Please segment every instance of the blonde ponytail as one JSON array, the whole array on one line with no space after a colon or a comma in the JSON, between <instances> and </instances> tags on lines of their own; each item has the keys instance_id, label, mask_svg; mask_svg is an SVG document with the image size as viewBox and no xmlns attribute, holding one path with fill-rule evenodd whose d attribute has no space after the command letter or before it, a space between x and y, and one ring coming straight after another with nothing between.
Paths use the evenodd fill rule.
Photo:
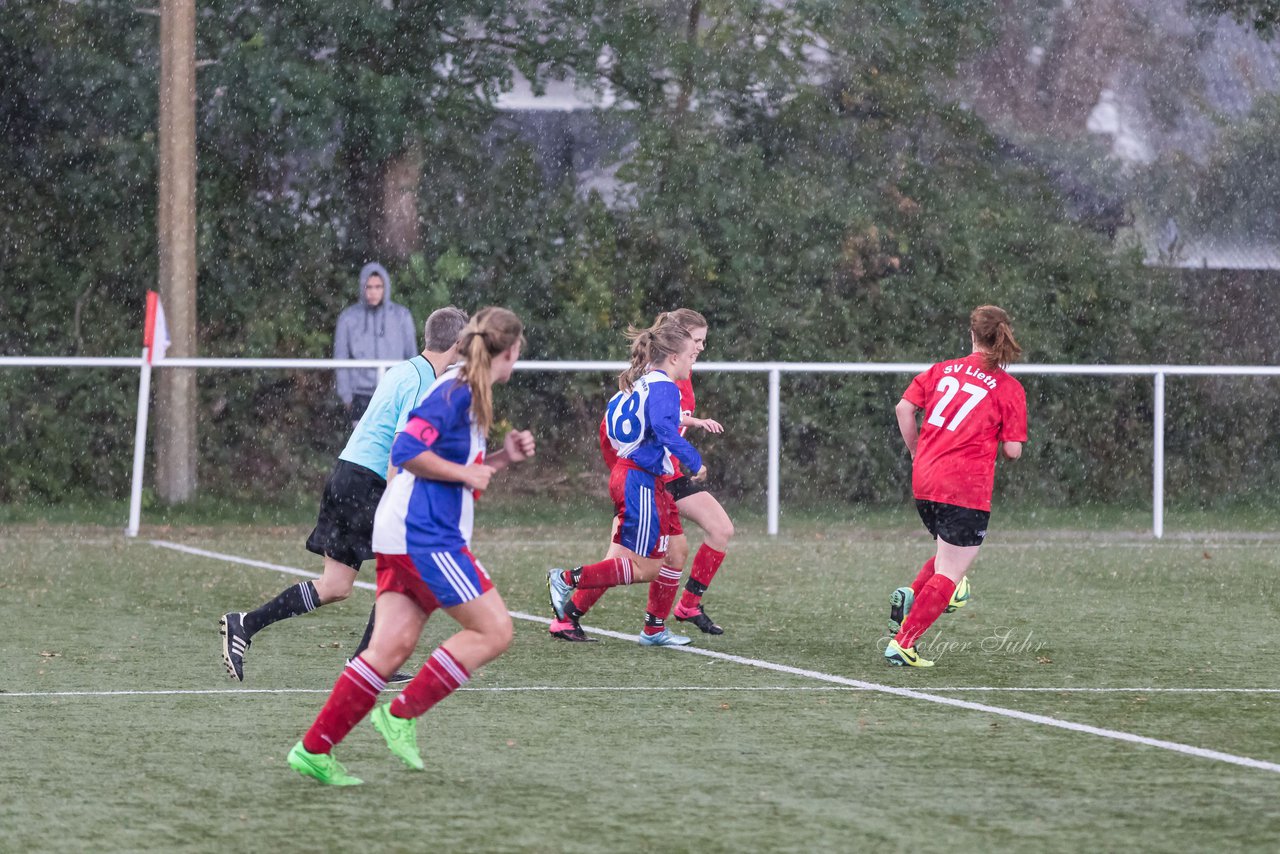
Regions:
<instances>
[{"instance_id":1,"label":"blonde ponytail","mask_svg":"<svg viewBox=\"0 0 1280 854\"><path fill-rule=\"evenodd\" d=\"M493 358L523 339L523 324L513 312L501 307L487 307L476 313L463 330L459 340L459 355L464 361L459 372L460 379L469 385L472 393L471 413L472 421L482 435L487 436L493 422L492 389L491 371Z\"/></svg>"},{"instance_id":2,"label":"blonde ponytail","mask_svg":"<svg viewBox=\"0 0 1280 854\"><path fill-rule=\"evenodd\" d=\"M642 330L630 325L624 334L630 343L628 367L621 372L618 377L618 386L620 391L630 391L636 381L644 374L649 363L648 355L650 342L652 338L652 328Z\"/></svg>"}]
</instances>

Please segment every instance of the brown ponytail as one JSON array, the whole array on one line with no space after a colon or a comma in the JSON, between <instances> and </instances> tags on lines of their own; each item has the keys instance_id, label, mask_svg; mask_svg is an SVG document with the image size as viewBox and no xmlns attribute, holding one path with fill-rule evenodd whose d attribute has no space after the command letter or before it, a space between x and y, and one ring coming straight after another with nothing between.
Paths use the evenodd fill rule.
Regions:
<instances>
[{"instance_id":1,"label":"brown ponytail","mask_svg":"<svg viewBox=\"0 0 1280 854\"><path fill-rule=\"evenodd\" d=\"M1021 357L1022 349L1014 337L1009 316L1003 309L993 305L984 305L973 310L970 317L971 330L977 344L986 350L984 367L988 370L1007 366Z\"/></svg>"},{"instance_id":2,"label":"brown ponytail","mask_svg":"<svg viewBox=\"0 0 1280 854\"><path fill-rule=\"evenodd\" d=\"M472 394L471 413L472 421L482 435L487 435L493 422L491 366L493 358L523 339L523 324L513 312L501 307L487 307L478 311L463 330L459 340L459 355L464 361L459 371L460 379L470 386Z\"/></svg>"}]
</instances>

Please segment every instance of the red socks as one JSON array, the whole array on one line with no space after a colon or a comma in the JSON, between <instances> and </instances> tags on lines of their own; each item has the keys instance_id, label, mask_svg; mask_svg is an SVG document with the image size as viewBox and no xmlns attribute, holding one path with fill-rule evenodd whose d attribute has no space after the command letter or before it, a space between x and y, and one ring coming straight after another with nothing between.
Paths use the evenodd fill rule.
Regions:
<instances>
[{"instance_id":1,"label":"red socks","mask_svg":"<svg viewBox=\"0 0 1280 854\"><path fill-rule=\"evenodd\" d=\"M576 587L589 589L594 588L605 588L633 583L633 564L629 558L612 558L581 567L577 574L578 576Z\"/></svg>"},{"instance_id":2,"label":"red socks","mask_svg":"<svg viewBox=\"0 0 1280 854\"><path fill-rule=\"evenodd\" d=\"M303 748L312 753L329 753L376 705L379 693L387 686L385 680L358 655L349 662L337 681L329 698L316 720L303 738ZM441 646L433 652L418 674L392 702L391 713L402 718L413 718L422 714L469 680L469 672Z\"/></svg>"},{"instance_id":3,"label":"red socks","mask_svg":"<svg viewBox=\"0 0 1280 854\"><path fill-rule=\"evenodd\" d=\"M714 549L703 543L695 555L688 582L680 603L681 609L692 610L697 608L703 595L723 562L726 553Z\"/></svg>"},{"instance_id":4,"label":"red socks","mask_svg":"<svg viewBox=\"0 0 1280 854\"><path fill-rule=\"evenodd\" d=\"M585 589L577 589L571 598L572 603L579 613L578 618L580 619L604 594L610 588L604 587L599 588Z\"/></svg>"},{"instance_id":5,"label":"red socks","mask_svg":"<svg viewBox=\"0 0 1280 854\"><path fill-rule=\"evenodd\" d=\"M418 717L469 680L470 673L444 648L439 646L431 655L416 676L392 702L390 712L397 717L408 719Z\"/></svg>"},{"instance_id":6,"label":"red socks","mask_svg":"<svg viewBox=\"0 0 1280 854\"><path fill-rule=\"evenodd\" d=\"M645 634L659 634L665 627L665 620L670 613L679 585L682 570L663 565L660 569L658 577L650 583L646 619L644 629Z\"/></svg>"},{"instance_id":7,"label":"red socks","mask_svg":"<svg viewBox=\"0 0 1280 854\"><path fill-rule=\"evenodd\" d=\"M908 616L895 639L902 648L914 647L916 641L936 620L943 612L950 601L955 589L955 583L946 576L935 573L916 596Z\"/></svg>"},{"instance_id":8,"label":"red socks","mask_svg":"<svg viewBox=\"0 0 1280 854\"><path fill-rule=\"evenodd\" d=\"M935 569L936 556L929 558L922 566L916 578L910 586L915 596L919 597L924 587L929 580L934 575Z\"/></svg>"},{"instance_id":9,"label":"red socks","mask_svg":"<svg viewBox=\"0 0 1280 854\"><path fill-rule=\"evenodd\" d=\"M377 701L379 693L387 686L385 680L358 655L350 661L339 677L328 700L302 741L304 749L312 753L329 753L372 709Z\"/></svg>"}]
</instances>

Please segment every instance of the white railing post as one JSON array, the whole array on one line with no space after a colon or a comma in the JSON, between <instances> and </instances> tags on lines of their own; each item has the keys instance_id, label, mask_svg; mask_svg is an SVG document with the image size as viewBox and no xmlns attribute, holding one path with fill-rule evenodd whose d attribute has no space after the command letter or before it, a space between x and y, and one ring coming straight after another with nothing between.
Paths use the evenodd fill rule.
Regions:
<instances>
[{"instance_id":1,"label":"white railing post","mask_svg":"<svg viewBox=\"0 0 1280 854\"><path fill-rule=\"evenodd\" d=\"M139 531L146 441L149 412L149 395L150 379L152 367L147 357L147 351L144 347L140 376L135 433L129 518L126 533L127 537L136 537Z\"/></svg>"},{"instance_id":2,"label":"white railing post","mask_svg":"<svg viewBox=\"0 0 1280 854\"><path fill-rule=\"evenodd\" d=\"M1154 411L1153 446L1153 536L1158 539L1163 537L1164 519L1164 471L1165 375L1164 371L1157 371L1154 376L1154 396L1153 407Z\"/></svg>"},{"instance_id":3,"label":"white railing post","mask_svg":"<svg viewBox=\"0 0 1280 854\"><path fill-rule=\"evenodd\" d=\"M778 534L779 499L780 416L780 371L775 368L769 371L768 414L767 521L767 534L773 536Z\"/></svg>"}]
</instances>

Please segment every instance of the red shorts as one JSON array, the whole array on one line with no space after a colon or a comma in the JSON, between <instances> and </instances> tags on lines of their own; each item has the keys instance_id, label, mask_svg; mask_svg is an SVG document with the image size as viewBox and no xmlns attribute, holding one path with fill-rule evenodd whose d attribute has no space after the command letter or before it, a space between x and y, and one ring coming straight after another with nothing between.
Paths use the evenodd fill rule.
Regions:
<instances>
[{"instance_id":1,"label":"red shorts","mask_svg":"<svg viewBox=\"0 0 1280 854\"><path fill-rule=\"evenodd\" d=\"M428 616L438 608L447 608L475 599L494 587L487 573L467 548L458 550L419 555L417 560L411 555L376 553L377 579L377 595L389 591L409 596Z\"/></svg>"},{"instance_id":2,"label":"red shorts","mask_svg":"<svg viewBox=\"0 0 1280 854\"><path fill-rule=\"evenodd\" d=\"M642 557L659 558L666 556L669 537L683 533L677 508L663 481L648 472L620 462L612 470L610 481L610 493L614 503L619 524L612 540Z\"/></svg>"}]
</instances>

